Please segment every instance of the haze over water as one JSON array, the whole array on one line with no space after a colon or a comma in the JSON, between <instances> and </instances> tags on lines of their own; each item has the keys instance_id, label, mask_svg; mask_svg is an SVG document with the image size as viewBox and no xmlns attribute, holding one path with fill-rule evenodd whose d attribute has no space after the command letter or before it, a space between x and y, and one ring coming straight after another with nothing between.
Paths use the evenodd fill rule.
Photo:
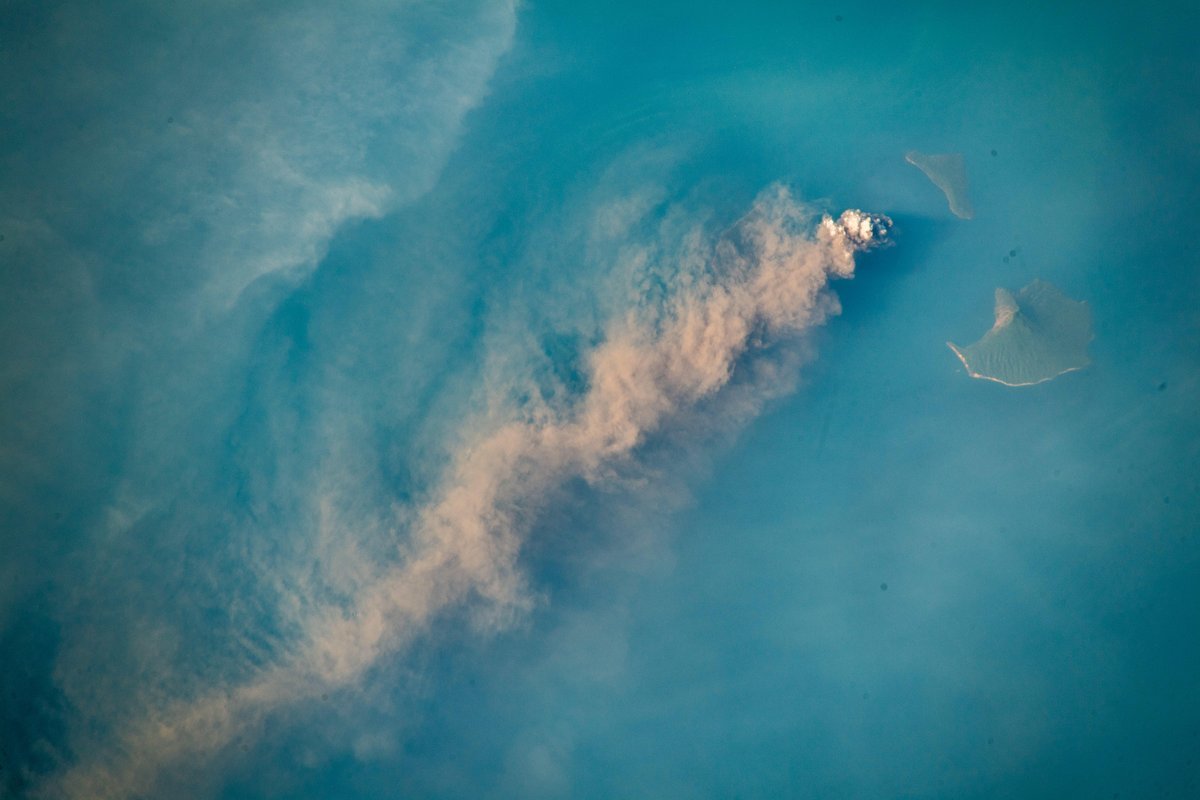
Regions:
<instances>
[{"instance_id":1,"label":"haze over water","mask_svg":"<svg viewBox=\"0 0 1200 800\"><path fill-rule=\"evenodd\" d=\"M1190 5L1079 4L1065 9L866 5L458 2L170 8L150 3L9 3L0 18L0 654L0 797L404 798L1162 798L1200 795L1200 266L1191 238L1200 203L1199 12ZM992 324L995 288L1019 289L1038 277L1090 306L1095 330L1088 367L1027 388L970 379L945 341L972 343ZM906 152L963 154L974 218L960 220Z\"/></svg>"}]
</instances>

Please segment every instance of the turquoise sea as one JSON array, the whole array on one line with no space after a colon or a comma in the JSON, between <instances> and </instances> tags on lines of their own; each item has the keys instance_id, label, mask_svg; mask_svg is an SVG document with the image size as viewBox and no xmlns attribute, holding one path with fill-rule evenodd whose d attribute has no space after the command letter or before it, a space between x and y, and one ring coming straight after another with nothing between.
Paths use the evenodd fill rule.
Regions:
<instances>
[{"instance_id":1,"label":"turquoise sea","mask_svg":"<svg viewBox=\"0 0 1200 800\"><path fill-rule=\"evenodd\" d=\"M0 17L0 798L1190 798L1200 796L1200 265L1200 9L1193 4L858 4L426 0L408 3L10 2ZM995 288L1017 291L1037 277L1090 306L1095 334L1087 367L1026 388L971 379L945 342L973 343L992 326ZM856 252L853 280L831 279L844 245L822 239L820 217L850 208L889 217L888 245ZM960 220L906 152L962 154L974 217ZM794 273L818 283L792 295Z\"/></svg>"}]
</instances>

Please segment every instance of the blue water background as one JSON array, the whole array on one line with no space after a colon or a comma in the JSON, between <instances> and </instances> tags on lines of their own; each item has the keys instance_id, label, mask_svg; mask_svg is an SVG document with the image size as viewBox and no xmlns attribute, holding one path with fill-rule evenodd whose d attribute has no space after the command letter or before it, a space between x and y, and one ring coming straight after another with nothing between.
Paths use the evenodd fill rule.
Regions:
<instances>
[{"instance_id":1,"label":"blue water background","mask_svg":"<svg viewBox=\"0 0 1200 800\"><path fill-rule=\"evenodd\" d=\"M294 708L205 779L203 792L219 797L941 798L1194 797L1200 781L1200 263L1193 240L1200 195L1200 103L1195 8L1090 4L1063 9L876 5L531 3L519 10L517 35L431 191L386 217L342 228L315 273L297 282L263 282L232 313L246 348L207 373L230 385L190 411L181 441L208 442L196 470L211 473L200 495L240 510L245 497L303 491L332 440L359 446L350 462L376 502L412 502L428 489L515 328L548 349L575 347L576 319L602 318L613 305L603 254L582 253L577 230L600 203L637 192L732 222L764 185L780 179L822 207L885 211L897 220L896 247L863 257L856 279L837 285L845 311L815 336L819 354L794 394L774 403L731 443L709 443L671 480L670 503L572 485L541 517L524 559L544 602L516 628L481 636L463 619L373 671L329 706ZM1088 369L1021 390L969 379L944 342L970 343L990 326L994 287L1018 289L1037 276L1091 305L1097 330ZM60 543L9 550L54 577L25 588L5 635L28 670L8 682L42 699L9 718L6 748L37 769L36 739L59 741L50 671L64 610L56 589L98 545L72 545L70 524L97 504L87 483L55 487L78 512L59 530ZM902 157L910 149L964 154L976 218L954 219L939 191ZM236 575L209 591L213 631L228 621L219 598L253 599L259 584ZM270 541L301 514L298 504L248 502ZM117 453L123 416L101 396L107 417L88 453ZM350 408L340 428L308 440L323 407ZM145 553L133 542L109 557L117 572ZM199 612L188 635L198 651L209 644ZM147 577L133 592L166 597L171 589ZM188 375L178 393L209 379Z\"/></svg>"}]
</instances>

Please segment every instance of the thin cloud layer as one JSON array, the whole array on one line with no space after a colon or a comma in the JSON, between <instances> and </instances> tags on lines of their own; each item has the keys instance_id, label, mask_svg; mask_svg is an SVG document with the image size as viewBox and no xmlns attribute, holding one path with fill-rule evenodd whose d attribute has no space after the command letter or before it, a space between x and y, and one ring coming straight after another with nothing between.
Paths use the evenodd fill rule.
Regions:
<instances>
[{"instance_id":1,"label":"thin cloud layer","mask_svg":"<svg viewBox=\"0 0 1200 800\"><path fill-rule=\"evenodd\" d=\"M316 3L271 6L182 8L135 0L102 10L71 2L12 9L12 28L27 34L5 51L6 71L27 78L4 83L4 101L17 128L8 145L5 188L0 194L0 218L7 228L22 220L39 219L107 257L106 278L120 288L168 295L185 290L189 302L225 307L258 278L276 272L302 272L316 265L333 233L348 220L375 217L428 191L456 140L463 117L480 100L498 58L510 45L515 25L514 3L465 0L444 6L363 2L333 10Z\"/></svg>"},{"instance_id":2,"label":"thin cloud layer","mask_svg":"<svg viewBox=\"0 0 1200 800\"><path fill-rule=\"evenodd\" d=\"M269 461L284 462L292 438L285 413L269 415L250 447L240 448L213 431L252 428L257 421L238 419L248 395L266 390L252 376L268 321L288 312L280 304L315 271L333 239L354 223L404 208L431 190L514 35L517 9L509 0L453 0L449 3L167 4L130 0L97 6L79 2L8 3L0 11L0 102L5 130L0 165L0 337L5 343L0 383L0 637L44 627L48 643L23 655L48 708L32 716L13 706L3 709L1 794L22 792L42 773L86 755L132 716L213 684L213 674L241 676L264 668L292 632L276 608L295 592L277 588L261 551L281 550L278 530L254 544L237 534L243 507L229 500L242 469L250 487L296 485ZM201 664L213 650L233 651L188 679L178 665ZM284 493L261 492L251 516ZM30 686L14 677L3 689L19 693Z\"/></svg>"},{"instance_id":3,"label":"thin cloud layer","mask_svg":"<svg viewBox=\"0 0 1200 800\"><path fill-rule=\"evenodd\" d=\"M425 632L441 613L466 604L482 625L501 626L532 607L536 596L519 568L520 551L535 519L556 490L571 479L602 485L673 421L720 397L739 373L768 358L770 351L839 312L837 298L826 288L831 279L852 277L855 253L887 242L890 223L885 217L849 210L837 218L816 216L781 187L771 187L756 200L750 212L715 241L705 245L696 233L670 251L690 268L678 270L660 302L636 305L605 323L602 341L583 355L583 387L571 402L552 405L531 401L510 410L509 417L455 452L439 488L414 513L395 566L359 575L359 586L335 604L304 597L294 638L248 679L215 686L182 699L145 703L143 715L120 730L114 741L56 779L48 794L69 797L124 797L152 791L161 773L176 764L202 762L259 725L266 713L354 682L383 655L396 652ZM750 384L753 391L770 394L772 387Z\"/></svg>"},{"instance_id":4,"label":"thin cloud layer","mask_svg":"<svg viewBox=\"0 0 1200 800\"><path fill-rule=\"evenodd\" d=\"M238 371L249 318L268 316L279 293L250 297L250 310L233 307L256 282L294 284L314 269L334 236L349 223L385 214L427 193L458 140L464 116L484 97L490 77L515 32L515 6L507 0L463 0L448 5L359 3L334 9L315 3L187 6L132 0L99 8L78 2L8 4L0 13L7 43L0 55L0 91L7 131L0 163L0 335L8 345L0 371L0 493L13 501L4 524L9 531L46 530L52 521L35 518L45 504L21 502L71 484L90 500L109 492L126 517L160 498L120 497L101 470L80 468L132 453L135 463L151 463L138 439L170 446L181 405L169 399L201 361L210 374L181 393L190 401L208 397ZM0 623L7 617L20 592L0 592ZM114 435L122 440L91 448L90 444Z\"/></svg>"}]
</instances>

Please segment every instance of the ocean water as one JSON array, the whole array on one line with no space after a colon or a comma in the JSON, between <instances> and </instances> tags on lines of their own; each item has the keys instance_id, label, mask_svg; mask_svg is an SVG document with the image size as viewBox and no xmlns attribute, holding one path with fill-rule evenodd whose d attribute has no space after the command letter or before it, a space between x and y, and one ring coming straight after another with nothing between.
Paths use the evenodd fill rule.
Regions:
<instances>
[{"instance_id":1,"label":"ocean water","mask_svg":"<svg viewBox=\"0 0 1200 800\"><path fill-rule=\"evenodd\" d=\"M1200 11L1190 4L987 7L879 4L454 2L396 6L8 3L0 14L0 631L0 797L401 798L1184 798L1200 796L1200 277L1192 231L1200 202ZM995 288L1019 289L1037 277L1090 304L1096 329L1088 367L1031 388L970 379L945 342L972 343L991 326ZM822 282L841 252L812 233L821 213L852 208L891 217L890 245L857 253L853 280L832 280L841 314L803 294L798 318L771 311L790 283L755 296L741 268L770 262L764 236ZM975 216L963 221L905 154L962 153ZM705 309L709 347L682 334L681 307Z\"/></svg>"}]
</instances>

